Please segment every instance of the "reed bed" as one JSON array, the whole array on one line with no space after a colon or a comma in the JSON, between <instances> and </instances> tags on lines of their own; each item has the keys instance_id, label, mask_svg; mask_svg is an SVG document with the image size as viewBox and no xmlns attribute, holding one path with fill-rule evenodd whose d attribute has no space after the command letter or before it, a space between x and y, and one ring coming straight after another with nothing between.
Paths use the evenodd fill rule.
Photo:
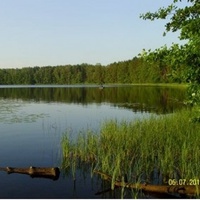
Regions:
<instances>
[{"instance_id":1,"label":"reed bed","mask_svg":"<svg viewBox=\"0 0 200 200\"><path fill-rule=\"evenodd\" d=\"M115 120L108 121L102 123L99 133L94 132L91 130L81 131L76 141L73 141L69 133L66 133L62 140L63 158L63 166L66 168L72 167L75 176L75 169L85 164L91 166L91 170L95 169L111 175L113 178L113 183L117 179L140 183L145 182L156 184L168 184L168 179L194 179L200 176L200 172L199 168L200 164L200 123L193 123L190 119L195 114L193 110L184 109L184 110L171 114L157 117L153 116L148 119L144 119L130 122L123 121L119 122Z\"/></svg>"}]
</instances>

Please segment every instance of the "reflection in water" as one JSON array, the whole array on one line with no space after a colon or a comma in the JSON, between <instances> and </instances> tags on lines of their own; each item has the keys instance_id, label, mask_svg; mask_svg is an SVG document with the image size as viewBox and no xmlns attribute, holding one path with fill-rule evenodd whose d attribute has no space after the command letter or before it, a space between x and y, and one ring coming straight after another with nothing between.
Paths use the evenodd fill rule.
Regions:
<instances>
[{"instance_id":1,"label":"reflection in water","mask_svg":"<svg viewBox=\"0 0 200 200\"><path fill-rule=\"evenodd\" d=\"M71 129L74 139L80 130L90 128L98 130L101 122L108 119L127 120L134 120L135 118L148 116L148 112L155 113L169 113L182 108L183 104L179 102L185 98L185 90L175 88L128 86L112 87L105 86L103 90L99 89L99 86L94 87L43 87L5 88L0 86L0 123L1 127L0 134L0 157L2 165L7 166L59 166L62 161L60 140L67 129ZM100 177L91 173L91 169L87 166L83 169L79 169L75 172L62 170L67 168L61 168L61 174L56 182L46 179L32 179L16 174L8 176L3 172L0 172L0 176L1 180L0 185L1 189L0 194L0 198L121 198L121 190L117 189L111 192L101 192L109 189L111 183L101 180ZM124 193L127 198L135 196L134 192L126 189ZM74 172L77 175L74 181Z\"/></svg>"},{"instance_id":2,"label":"reflection in water","mask_svg":"<svg viewBox=\"0 0 200 200\"><path fill-rule=\"evenodd\" d=\"M88 105L92 103L100 104L105 102L115 106L127 108L132 110L135 112L141 112L164 113L169 113L174 111L183 107L183 102L186 94L185 89L181 88L169 87L160 87L132 86L110 87L105 87L104 90L101 90L97 87L47 87L36 87L14 88L0 88L0 99L19 99L25 101L31 101L38 102L42 101L47 102L53 102L74 103L84 105Z\"/></svg>"},{"instance_id":3,"label":"reflection in water","mask_svg":"<svg viewBox=\"0 0 200 200\"><path fill-rule=\"evenodd\" d=\"M63 171L64 175L67 179L70 179L72 184L73 184L73 198L78 198L80 193L80 185L84 191L87 191L88 187L87 189L88 184L91 184L92 191L94 196L89 198L108 199L131 199L135 198L140 199L151 198L155 199L156 198L177 198L181 196L175 196L175 194L165 194L153 192L145 192L139 189L126 188L120 187L115 186L113 190L111 187L111 181L107 180L93 172L93 167L92 167L86 163L79 163L79 164L76 171L73 171L73 169L68 167L68 168L65 167ZM83 182L85 183L81 186L82 181Z\"/></svg>"}]
</instances>

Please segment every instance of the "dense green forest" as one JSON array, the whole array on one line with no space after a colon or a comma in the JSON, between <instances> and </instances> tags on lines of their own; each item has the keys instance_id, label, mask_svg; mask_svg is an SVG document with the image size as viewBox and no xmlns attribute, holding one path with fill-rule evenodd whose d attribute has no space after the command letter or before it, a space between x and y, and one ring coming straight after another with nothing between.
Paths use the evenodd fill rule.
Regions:
<instances>
[{"instance_id":1,"label":"dense green forest","mask_svg":"<svg viewBox=\"0 0 200 200\"><path fill-rule=\"evenodd\" d=\"M143 60L142 58L134 57L133 59L125 61L117 62L112 63L106 66L103 66L100 64L93 65L84 63L79 65L65 65L59 66L27 67L19 69L0 69L0 85L15 84L79 84L96 84L121 83L167 83L176 82L180 83L185 82L183 74L185 74L184 67L180 67L178 72L175 74L171 73L173 72L169 65L162 65L158 63L150 64Z\"/></svg>"}]
</instances>

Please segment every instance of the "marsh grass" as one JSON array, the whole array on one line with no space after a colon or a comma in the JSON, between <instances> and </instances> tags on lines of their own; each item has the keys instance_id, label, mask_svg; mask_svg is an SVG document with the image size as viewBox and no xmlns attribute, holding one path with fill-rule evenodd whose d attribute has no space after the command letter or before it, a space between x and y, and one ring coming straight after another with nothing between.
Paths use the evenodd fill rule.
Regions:
<instances>
[{"instance_id":1,"label":"marsh grass","mask_svg":"<svg viewBox=\"0 0 200 200\"><path fill-rule=\"evenodd\" d=\"M200 172L199 168L200 164L200 123L192 123L190 120L194 113L193 110L189 110L185 109L176 113L157 117L153 116L148 119L139 120L130 122L123 121L119 122L115 120L104 122L101 127L99 133L92 132L91 130L81 132L76 141L72 141L68 133L62 138L63 160L63 165L66 169L71 166L74 171L76 167L86 164L92 166L92 170L95 169L111 175L113 180L110 186L114 187L113 183L115 179L124 180L130 182L141 183L143 182L168 184L169 178L184 179L191 179L196 177L200 177Z\"/></svg>"}]
</instances>

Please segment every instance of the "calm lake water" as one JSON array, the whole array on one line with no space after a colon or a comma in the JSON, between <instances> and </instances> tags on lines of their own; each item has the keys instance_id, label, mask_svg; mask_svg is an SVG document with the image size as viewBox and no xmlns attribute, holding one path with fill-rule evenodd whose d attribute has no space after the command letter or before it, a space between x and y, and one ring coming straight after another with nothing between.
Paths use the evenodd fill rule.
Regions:
<instances>
[{"instance_id":1,"label":"calm lake water","mask_svg":"<svg viewBox=\"0 0 200 200\"><path fill-rule=\"evenodd\" d=\"M0 86L0 167L28 167L32 166L41 167L61 167L62 159L61 139L66 132L71 131L74 141L80 130L92 129L98 131L102 122L112 119L121 120L134 120L139 118L148 117L152 114L157 115L171 113L183 108L183 100L186 94L185 89L172 87L138 86L119 86L109 85L101 89L97 86L79 86ZM32 178L28 175L18 174L8 174L4 171L0 171L0 198L120 198L117 192L109 192L99 195L95 195L96 193L109 188L109 182L107 186L98 176L91 177L90 173L83 173L83 171L77 171L76 181L74 181L71 173L67 174L61 170L58 180L53 180L45 178Z\"/></svg>"}]
</instances>

